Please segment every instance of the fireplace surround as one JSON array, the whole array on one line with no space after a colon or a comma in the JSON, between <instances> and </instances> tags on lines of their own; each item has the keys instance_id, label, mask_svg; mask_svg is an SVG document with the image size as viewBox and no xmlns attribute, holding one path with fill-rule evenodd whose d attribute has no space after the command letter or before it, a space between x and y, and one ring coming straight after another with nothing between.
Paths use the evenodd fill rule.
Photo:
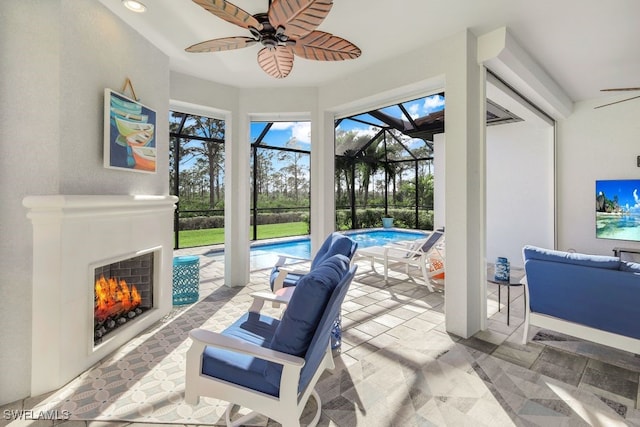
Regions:
<instances>
[{"instance_id":1,"label":"fireplace surround","mask_svg":"<svg viewBox=\"0 0 640 427\"><path fill-rule=\"evenodd\" d=\"M36 395L57 389L108 355L167 314L172 306L173 214L178 197L172 196L53 195L49 196L26 196L23 201L33 226L33 276L31 394ZM105 337L99 344L94 345L95 273L96 266L107 264L115 260L150 253L154 253L152 307L134 322Z\"/></svg>"}]
</instances>

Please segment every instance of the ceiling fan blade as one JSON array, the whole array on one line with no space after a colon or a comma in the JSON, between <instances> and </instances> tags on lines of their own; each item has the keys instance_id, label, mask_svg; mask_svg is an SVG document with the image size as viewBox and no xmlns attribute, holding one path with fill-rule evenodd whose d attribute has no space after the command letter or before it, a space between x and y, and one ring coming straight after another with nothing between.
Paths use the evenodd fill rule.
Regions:
<instances>
[{"instance_id":1,"label":"ceiling fan blade","mask_svg":"<svg viewBox=\"0 0 640 427\"><path fill-rule=\"evenodd\" d=\"M273 27L277 28L281 26L285 28L284 33L290 38L297 39L308 34L318 27L328 14L333 4L333 0L274 0L271 4L268 13L269 20Z\"/></svg>"},{"instance_id":2,"label":"ceiling fan blade","mask_svg":"<svg viewBox=\"0 0 640 427\"><path fill-rule=\"evenodd\" d=\"M635 99L640 98L640 95L617 101L601 105L594 107L594 109L596 109L612 105L624 102Z\"/></svg>"},{"instance_id":3,"label":"ceiling fan blade","mask_svg":"<svg viewBox=\"0 0 640 427\"><path fill-rule=\"evenodd\" d=\"M294 53L299 56L307 59L325 61L332 61L354 59L361 55L361 50L356 46L350 42L340 37L321 31L314 31L306 36L298 40L294 48Z\"/></svg>"},{"instance_id":4,"label":"ceiling fan blade","mask_svg":"<svg viewBox=\"0 0 640 427\"><path fill-rule=\"evenodd\" d=\"M258 62L261 68L269 75L276 78L284 78L289 74L293 67L294 57L293 49L289 46L278 46L274 48L263 48L258 54Z\"/></svg>"},{"instance_id":5,"label":"ceiling fan blade","mask_svg":"<svg viewBox=\"0 0 640 427\"><path fill-rule=\"evenodd\" d=\"M617 88L601 89L601 91L635 91L640 90L640 87L634 87L636 88L631 87L633 88Z\"/></svg>"},{"instance_id":6,"label":"ceiling fan blade","mask_svg":"<svg viewBox=\"0 0 640 427\"><path fill-rule=\"evenodd\" d=\"M248 37L227 37L223 38L215 39L195 44L185 49L188 52L192 53L217 52L238 49L254 45L257 41Z\"/></svg>"},{"instance_id":7,"label":"ceiling fan blade","mask_svg":"<svg viewBox=\"0 0 640 427\"><path fill-rule=\"evenodd\" d=\"M204 8L206 10L222 19L239 26L248 29L252 27L262 31L263 26L251 15L242 9L229 2L222 0L193 0L193 2Z\"/></svg>"}]
</instances>

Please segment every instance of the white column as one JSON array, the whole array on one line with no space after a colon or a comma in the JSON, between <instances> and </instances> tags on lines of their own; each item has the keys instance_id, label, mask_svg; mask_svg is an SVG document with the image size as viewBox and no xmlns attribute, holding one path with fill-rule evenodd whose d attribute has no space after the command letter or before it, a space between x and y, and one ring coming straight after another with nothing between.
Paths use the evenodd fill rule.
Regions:
<instances>
[{"instance_id":1,"label":"white column","mask_svg":"<svg viewBox=\"0 0 640 427\"><path fill-rule=\"evenodd\" d=\"M433 144L434 146L433 156L434 192L434 212L433 229L435 230L445 226L446 207L445 200L446 177L445 173L446 143L445 134L438 134L434 136Z\"/></svg>"},{"instance_id":2,"label":"white column","mask_svg":"<svg viewBox=\"0 0 640 427\"><path fill-rule=\"evenodd\" d=\"M484 328L486 316L485 206L485 120L484 69L478 65L476 57L476 38L468 31L453 39L450 48L451 56L447 64L446 81L446 114L445 129L447 143L445 165L446 193L445 197L446 205L445 223L446 229L446 289L445 304L447 332L466 338Z\"/></svg>"},{"instance_id":3,"label":"white column","mask_svg":"<svg viewBox=\"0 0 640 427\"><path fill-rule=\"evenodd\" d=\"M334 138L335 130L333 113L327 112L315 113L312 118L311 171L311 234L312 254L315 254L327 236L335 230L335 194L334 171L335 167L334 144Z\"/></svg>"},{"instance_id":4,"label":"white column","mask_svg":"<svg viewBox=\"0 0 640 427\"><path fill-rule=\"evenodd\" d=\"M250 262L249 243L249 225L250 193L249 189L250 175L249 161L250 157L250 119L248 114L239 111L232 118L228 118L226 122L225 163L225 258L225 285L230 287L246 285L249 281Z\"/></svg>"}]
</instances>

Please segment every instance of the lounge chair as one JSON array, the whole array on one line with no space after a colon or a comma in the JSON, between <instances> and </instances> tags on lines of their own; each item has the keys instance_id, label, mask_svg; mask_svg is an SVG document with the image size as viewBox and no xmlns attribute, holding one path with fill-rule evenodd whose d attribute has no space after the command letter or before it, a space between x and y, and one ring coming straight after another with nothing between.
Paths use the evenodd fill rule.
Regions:
<instances>
[{"instance_id":1,"label":"lounge chair","mask_svg":"<svg viewBox=\"0 0 640 427\"><path fill-rule=\"evenodd\" d=\"M310 395L317 401L317 408L314 418L309 425L316 425L320 417L321 405L320 397L313 388L324 371L335 367L329 343L331 329L358 266L350 266L350 260L342 255L335 255L326 260L302 278L287 300L278 300L288 305L281 320L252 310L262 307L262 302L253 305L250 311L221 333L196 328L189 333L193 343L187 353L185 395L185 401L190 404L196 404L201 396L213 397L230 402L226 414L227 426L243 425L258 412L286 426L300 426L299 419ZM255 411L239 419L231 421L231 411L234 405L239 405ZM266 298L278 299L277 295L265 293Z\"/></svg>"},{"instance_id":2,"label":"lounge chair","mask_svg":"<svg viewBox=\"0 0 640 427\"><path fill-rule=\"evenodd\" d=\"M278 260L272 270L270 277L270 286L272 291L275 292L284 287L295 286L298 281L312 270L323 261L336 254L340 254L346 256L350 261L353 257L357 248L357 243L350 238L343 234L338 232L332 232L325 240L313 259L312 260L288 255L280 255ZM297 269L295 264L300 264L311 261L311 265L309 270Z\"/></svg>"},{"instance_id":3,"label":"lounge chair","mask_svg":"<svg viewBox=\"0 0 640 427\"><path fill-rule=\"evenodd\" d=\"M371 267L375 270L375 262L382 262L384 269L385 284L388 280L388 270L389 264L398 263L404 263L405 265L407 274L409 274L409 267L412 266L420 268L426 286L433 292L432 280L437 276L441 276L444 271L444 253L443 248L444 232L439 230L435 230L425 239L418 239L412 242L390 244L382 246L375 246L357 249L354 259L369 259L371 263ZM434 268L436 263L430 263L431 258L439 259L438 268Z\"/></svg>"}]
</instances>

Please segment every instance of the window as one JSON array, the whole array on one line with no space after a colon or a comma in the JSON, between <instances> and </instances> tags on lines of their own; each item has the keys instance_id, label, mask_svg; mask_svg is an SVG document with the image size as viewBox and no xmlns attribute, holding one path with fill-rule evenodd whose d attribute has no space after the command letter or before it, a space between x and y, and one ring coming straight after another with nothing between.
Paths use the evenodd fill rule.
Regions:
<instances>
[{"instance_id":1,"label":"window","mask_svg":"<svg viewBox=\"0 0 640 427\"><path fill-rule=\"evenodd\" d=\"M175 248L181 248L224 243L224 165L225 151L224 147L225 129L225 120L171 111L169 116L170 126L170 193L180 198L175 214Z\"/></svg>"}]
</instances>

